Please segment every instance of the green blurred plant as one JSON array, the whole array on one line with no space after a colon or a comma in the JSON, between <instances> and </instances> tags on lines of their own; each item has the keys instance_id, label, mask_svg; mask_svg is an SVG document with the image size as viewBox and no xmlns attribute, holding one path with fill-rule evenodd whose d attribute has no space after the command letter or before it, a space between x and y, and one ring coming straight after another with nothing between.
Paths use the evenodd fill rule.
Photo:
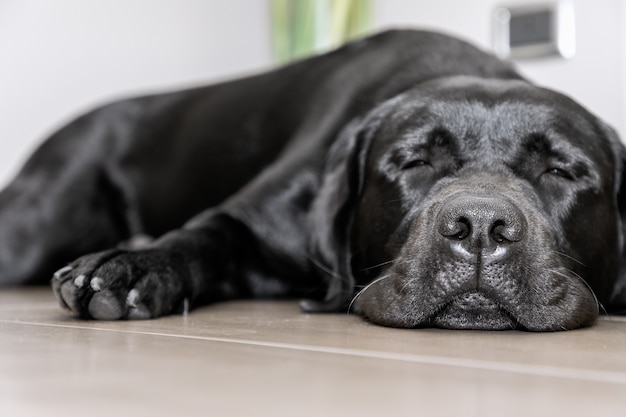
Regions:
<instances>
[{"instance_id":1,"label":"green blurred plant","mask_svg":"<svg viewBox=\"0 0 626 417\"><path fill-rule=\"evenodd\" d=\"M276 61L283 63L338 46L346 41L364 34L368 30L371 20L372 0L271 0L272 30L273 48Z\"/></svg>"}]
</instances>

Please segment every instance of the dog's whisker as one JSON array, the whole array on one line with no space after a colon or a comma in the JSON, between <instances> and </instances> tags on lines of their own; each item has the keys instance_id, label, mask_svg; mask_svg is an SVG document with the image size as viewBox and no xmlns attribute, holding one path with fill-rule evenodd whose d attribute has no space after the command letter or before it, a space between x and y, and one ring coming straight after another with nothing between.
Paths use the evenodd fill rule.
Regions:
<instances>
[{"instance_id":1,"label":"dog's whisker","mask_svg":"<svg viewBox=\"0 0 626 417\"><path fill-rule=\"evenodd\" d=\"M378 268L384 266L395 263L395 259L393 259L388 261L387 261L368 267L361 269L361 272L363 272Z\"/></svg>"},{"instance_id":2,"label":"dog's whisker","mask_svg":"<svg viewBox=\"0 0 626 417\"><path fill-rule=\"evenodd\" d=\"M390 204L399 203L403 203L403 200L401 199L393 199L395 200L390 200L385 202L384 204Z\"/></svg>"},{"instance_id":3,"label":"dog's whisker","mask_svg":"<svg viewBox=\"0 0 626 417\"><path fill-rule=\"evenodd\" d=\"M559 251L552 251L556 254L562 256L571 260L581 265L581 266L585 267L585 264L579 260L569 255Z\"/></svg>"},{"instance_id":4,"label":"dog's whisker","mask_svg":"<svg viewBox=\"0 0 626 417\"><path fill-rule=\"evenodd\" d=\"M348 280L338 274L337 273L326 266L320 261L315 259L314 257L310 255L306 255L310 262L316 267L323 272L329 275L334 278L341 280L343 282L348 282Z\"/></svg>"},{"instance_id":5,"label":"dog's whisker","mask_svg":"<svg viewBox=\"0 0 626 417\"><path fill-rule=\"evenodd\" d=\"M549 269L548 271L555 274L559 275L565 278L575 278L582 282L594 298L596 304L598 315L601 312L606 315L608 315L608 313L604 306L599 301L594 291L588 282L578 274L573 271L566 269L566 270L570 275L564 273L558 270L554 269Z\"/></svg>"},{"instance_id":6,"label":"dog's whisker","mask_svg":"<svg viewBox=\"0 0 626 417\"><path fill-rule=\"evenodd\" d=\"M606 309L602 304L597 297L597 296L590 284L582 277L578 274L573 271L569 270L567 271L570 273L581 281L587 288L590 291L594 298L598 308L598 313L602 312L604 315L608 315L608 313Z\"/></svg>"},{"instance_id":7,"label":"dog's whisker","mask_svg":"<svg viewBox=\"0 0 626 417\"><path fill-rule=\"evenodd\" d=\"M583 278L578 274L568 269L567 271L579 280L585 285L592 295L593 296L596 303L598 309L598 313L602 312L604 315L608 315L608 313L604 306L599 301L593 289L589 283Z\"/></svg>"},{"instance_id":8,"label":"dog's whisker","mask_svg":"<svg viewBox=\"0 0 626 417\"><path fill-rule=\"evenodd\" d=\"M391 277L392 275L390 274L389 274L379 277L376 279L369 283L363 288L354 296L349 304L347 311L347 314L350 315L352 308L352 307L359 297L374 285L382 281Z\"/></svg>"}]
</instances>

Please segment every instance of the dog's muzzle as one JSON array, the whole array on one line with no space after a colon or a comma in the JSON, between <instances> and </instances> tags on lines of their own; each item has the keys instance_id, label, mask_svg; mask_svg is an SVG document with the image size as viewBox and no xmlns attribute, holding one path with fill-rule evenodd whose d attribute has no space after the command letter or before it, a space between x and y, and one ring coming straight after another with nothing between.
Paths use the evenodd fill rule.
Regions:
<instances>
[{"instance_id":1,"label":"dog's muzzle","mask_svg":"<svg viewBox=\"0 0 626 417\"><path fill-rule=\"evenodd\" d=\"M482 280L490 269L497 269L515 255L519 246L523 245L528 231L527 221L523 213L511 202L502 197L467 194L455 194L444 202L437 216L436 225L440 246L448 258L455 262L472 264L475 271L474 279L465 278L453 297L438 313L433 319L434 324L441 327L466 328L513 328L513 320L506 310L500 306L499 299L501 295Z\"/></svg>"}]
</instances>

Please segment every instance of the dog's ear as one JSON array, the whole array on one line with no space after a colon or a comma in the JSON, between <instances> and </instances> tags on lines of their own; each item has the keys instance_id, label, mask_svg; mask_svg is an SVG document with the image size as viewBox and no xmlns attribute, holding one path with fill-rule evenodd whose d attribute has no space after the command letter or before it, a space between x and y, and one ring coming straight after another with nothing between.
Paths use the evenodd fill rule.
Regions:
<instances>
[{"instance_id":1,"label":"dog's ear","mask_svg":"<svg viewBox=\"0 0 626 417\"><path fill-rule=\"evenodd\" d=\"M615 188L616 202L619 212L620 219L618 233L618 238L620 254L618 276L613 286L610 303L612 309L621 310L626 310L626 148L614 129L602 122L602 130L609 140L613 149L615 156L616 165L615 182L616 180Z\"/></svg>"},{"instance_id":2,"label":"dog's ear","mask_svg":"<svg viewBox=\"0 0 626 417\"><path fill-rule=\"evenodd\" d=\"M365 127L368 123L355 120L346 127L330 149L322 175L320 188L312 207L309 218L310 242L310 254L312 259L327 277L328 284L326 297L323 301L303 300L300 307L307 312L318 312L337 311L347 305L354 290L354 278L351 267L351 249L350 240L354 207L362 190L364 178L363 174L373 129L372 125Z\"/></svg>"}]
</instances>

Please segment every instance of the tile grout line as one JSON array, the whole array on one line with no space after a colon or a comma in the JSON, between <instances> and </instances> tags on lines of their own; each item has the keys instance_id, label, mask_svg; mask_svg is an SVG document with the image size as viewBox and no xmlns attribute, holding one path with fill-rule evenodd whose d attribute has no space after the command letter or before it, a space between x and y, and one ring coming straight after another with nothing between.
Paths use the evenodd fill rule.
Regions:
<instances>
[{"instance_id":1,"label":"tile grout line","mask_svg":"<svg viewBox=\"0 0 626 417\"><path fill-rule=\"evenodd\" d=\"M240 339L173 334L135 330L111 329L82 326L32 322L0 320L0 323L32 325L36 326L111 332L116 333L132 334L163 337L205 341L291 350L342 355L374 359L381 359L462 368L536 376L540 376L626 385L626 373L620 372L591 370L576 368L561 368L552 366L515 364L510 362L501 362L470 359L453 358L438 356L371 351L359 349L326 347L275 342L270 342Z\"/></svg>"}]
</instances>

